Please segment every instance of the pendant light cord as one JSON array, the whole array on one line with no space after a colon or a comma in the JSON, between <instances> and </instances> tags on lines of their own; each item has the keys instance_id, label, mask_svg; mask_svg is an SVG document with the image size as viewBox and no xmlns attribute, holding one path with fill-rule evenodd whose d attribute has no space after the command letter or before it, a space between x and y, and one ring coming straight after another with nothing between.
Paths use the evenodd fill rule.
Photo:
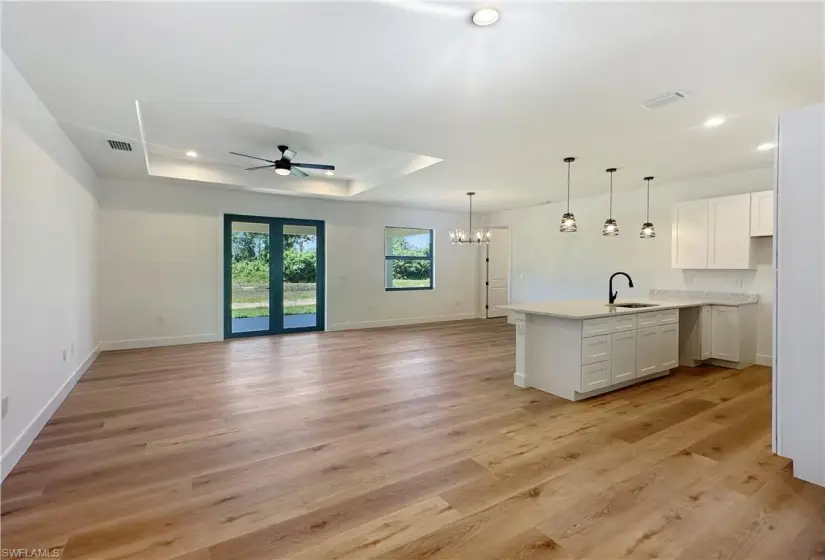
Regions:
<instances>
[{"instance_id":1,"label":"pendant light cord","mask_svg":"<svg viewBox=\"0 0 825 560\"><path fill-rule=\"evenodd\" d=\"M612 203L613 181L613 173L611 170L610 175L610 183L609 204L609 219L612 219Z\"/></svg>"},{"instance_id":2,"label":"pendant light cord","mask_svg":"<svg viewBox=\"0 0 825 560\"><path fill-rule=\"evenodd\" d=\"M646 213L647 217L646 219L647 223L650 223L650 181L655 178L651 176L642 178L647 182L647 196Z\"/></svg>"},{"instance_id":3,"label":"pendant light cord","mask_svg":"<svg viewBox=\"0 0 825 560\"><path fill-rule=\"evenodd\" d=\"M571 162L567 162L568 167L567 174L567 212L569 215L570 211L570 186Z\"/></svg>"},{"instance_id":4,"label":"pendant light cord","mask_svg":"<svg viewBox=\"0 0 825 560\"><path fill-rule=\"evenodd\" d=\"M473 234L472 225L472 196L474 195L469 195L470 202L469 205L469 228L468 235L471 239Z\"/></svg>"}]
</instances>

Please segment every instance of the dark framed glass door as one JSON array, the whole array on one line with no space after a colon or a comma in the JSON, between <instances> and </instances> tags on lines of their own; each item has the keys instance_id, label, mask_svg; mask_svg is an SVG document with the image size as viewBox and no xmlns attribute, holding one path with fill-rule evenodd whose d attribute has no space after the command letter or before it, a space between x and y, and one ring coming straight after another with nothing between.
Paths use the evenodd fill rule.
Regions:
<instances>
[{"instance_id":1,"label":"dark framed glass door","mask_svg":"<svg viewBox=\"0 0 825 560\"><path fill-rule=\"evenodd\" d=\"M224 336L228 338L320 330L324 330L325 262L325 230L323 221L236 215L226 214L224 226Z\"/></svg>"}]
</instances>

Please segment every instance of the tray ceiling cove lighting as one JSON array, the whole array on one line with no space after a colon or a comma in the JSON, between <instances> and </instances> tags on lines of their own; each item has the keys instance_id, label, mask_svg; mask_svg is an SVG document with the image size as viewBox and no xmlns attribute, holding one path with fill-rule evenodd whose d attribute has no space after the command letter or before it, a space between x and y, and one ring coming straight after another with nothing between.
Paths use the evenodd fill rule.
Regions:
<instances>
[{"instance_id":1,"label":"tray ceiling cove lighting","mask_svg":"<svg viewBox=\"0 0 825 560\"><path fill-rule=\"evenodd\" d=\"M197 152L196 152L193 150L188 150L185 155L191 158L197 158L198 156Z\"/></svg>"},{"instance_id":2,"label":"tray ceiling cove lighting","mask_svg":"<svg viewBox=\"0 0 825 560\"><path fill-rule=\"evenodd\" d=\"M615 236L619 235L619 229L616 221L612 216L613 181L613 175L618 168L609 168L605 170L610 175L609 190L609 214L608 218L605 222L602 231L602 236Z\"/></svg>"},{"instance_id":3,"label":"tray ceiling cove lighting","mask_svg":"<svg viewBox=\"0 0 825 560\"><path fill-rule=\"evenodd\" d=\"M491 233L489 229L472 229L472 197L477 193L468 191L467 195L469 198L469 227L466 232L462 229L458 228L454 230L449 231L449 236L452 244L478 244L489 243L491 238Z\"/></svg>"},{"instance_id":4,"label":"tray ceiling cove lighting","mask_svg":"<svg viewBox=\"0 0 825 560\"><path fill-rule=\"evenodd\" d=\"M577 226L576 219L573 213L570 212L570 180L571 164L575 161L575 157L568 157L563 160L567 165L567 211L563 214L560 227L560 232L577 232Z\"/></svg>"},{"instance_id":5,"label":"tray ceiling cove lighting","mask_svg":"<svg viewBox=\"0 0 825 560\"><path fill-rule=\"evenodd\" d=\"M646 222L642 226L640 233L640 238L656 238L655 229L653 224L650 220L650 181L655 178L652 176L648 176L643 179L647 184L647 199Z\"/></svg>"},{"instance_id":6,"label":"tray ceiling cove lighting","mask_svg":"<svg viewBox=\"0 0 825 560\"><path fill-rule=\"evenodd\" d=\"M472 21L475 25L483 27L492 25L498 21L500 17L498 10L490 7L485 7L474 12L472 16Z\"/></svg>"}]
</instances>

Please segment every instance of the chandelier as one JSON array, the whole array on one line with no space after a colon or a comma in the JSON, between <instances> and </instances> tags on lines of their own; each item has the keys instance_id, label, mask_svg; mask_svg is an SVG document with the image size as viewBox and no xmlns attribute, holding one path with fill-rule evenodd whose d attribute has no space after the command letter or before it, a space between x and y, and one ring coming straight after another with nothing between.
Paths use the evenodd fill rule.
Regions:
<instances>
[{"instance_id":1,"label":"chandelier","mask_svg":"<svg viewBox=\"0 0 825 560\"><path fill-rule=\"evenodd\" d=\"M491 238L491 233L489 229L479 229L473 230L472 225L472 197L477 193L473 192L468 192L467 194L470 200L469 205L469 227L467 231L459 228L449 231L449 236L452 244L476 244L489 243Z\"/></svg>"}]
</instances>

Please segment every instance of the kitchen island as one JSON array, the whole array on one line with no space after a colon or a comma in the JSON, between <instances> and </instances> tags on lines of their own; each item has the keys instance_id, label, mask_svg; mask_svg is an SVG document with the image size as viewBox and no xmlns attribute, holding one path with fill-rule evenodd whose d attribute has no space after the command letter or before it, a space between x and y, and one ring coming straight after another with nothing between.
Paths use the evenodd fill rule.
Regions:
<instances>
[{"instance_id":1,"label":"kitchen island","mask_svg":"<svg viewBox=\"0 0 825 560\"><path fill-rule=\"evenodd\" d=\"M756 348L755 324L756 298L750 294L720 295L716 297L688 297L681 299L634 298L631 303L619 301L610 306L604 301L592 300L539 302L504 306L516 328L516 368L513 382L519 387L532 387L569 400L579 400L666 375L678 365L694 366L706 361L721 366L741 368L754 363Z\"/></svg>"}]
</instances>

